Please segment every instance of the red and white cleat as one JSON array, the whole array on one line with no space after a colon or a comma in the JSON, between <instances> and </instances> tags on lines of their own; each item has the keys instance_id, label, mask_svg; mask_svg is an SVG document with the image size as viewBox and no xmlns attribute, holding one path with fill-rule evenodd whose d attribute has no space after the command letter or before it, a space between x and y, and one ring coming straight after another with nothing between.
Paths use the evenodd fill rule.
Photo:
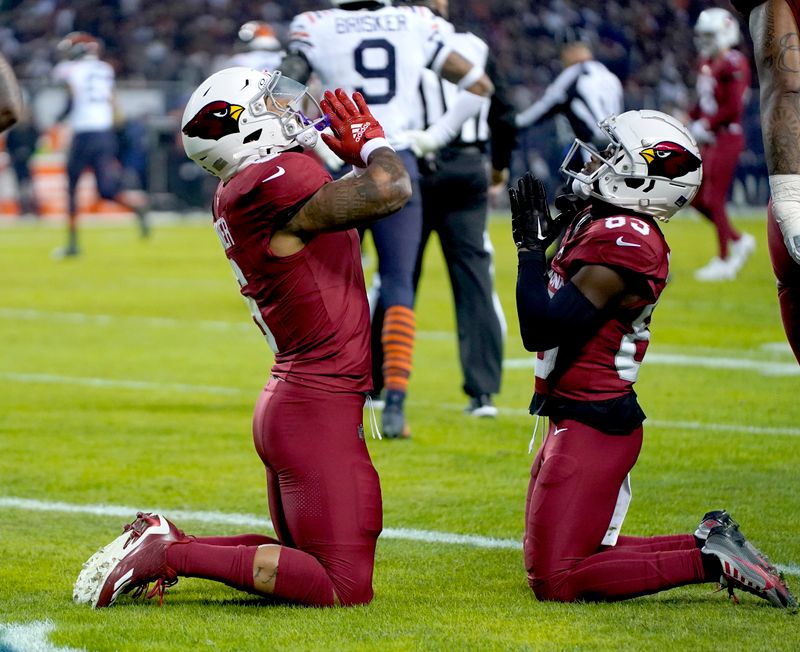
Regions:
<instances>
[{"instance_id":1,"label":"red and white cleat","mask_svg":"<svg viewBox=\"0 0 800 652\"><path fill-rule=\"evenodd\" d=\"M177 583L177 575L166 563L166 549L174 542L188 540L187 536L162 515L139 512L133 522L125 526L122 534L113 541L96 552L83 566L73 588L73 601L79 604L90 603L93 608L100 608L112 605L121 593L137 589L134 598L145 593L149 599L157 594L162 602L165 589ZM155 581L155 586L148 592L148 585Z\"/></svg>"}]
</instances>

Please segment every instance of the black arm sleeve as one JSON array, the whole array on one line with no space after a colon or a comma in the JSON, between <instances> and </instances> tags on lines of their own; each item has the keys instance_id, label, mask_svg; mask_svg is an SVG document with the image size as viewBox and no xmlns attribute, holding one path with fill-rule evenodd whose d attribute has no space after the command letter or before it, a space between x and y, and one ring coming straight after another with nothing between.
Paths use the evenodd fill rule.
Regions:
<instances>
[{"instance_id":1,"label":"black arm sleeve","mask_svg":"<svg viewBox=\"0 0 800 652\"><path fill-rule=\"evenodd\" d=\"M490 106L488 116L488 123L490 130L492 167L496 170L503 170L510 167L512 153L517 144L517 128L515 124L515 110L509 96L508 85L498 72L491 54L486 61L486 73L492 81L495 89L490 101Z\"/></svg>"},{"instance_id":2,"label":"black arm sleeve","mask_svg":"<svg viewBox=\"0 0 800 652\"><path fill-rule=\"evenodd\" d=\"M299 52L290 52L285 56L278 69L282 72L283 75L306 85L311 75L312 69L307 59L303 53Z\"/></svg>"},{"instance_id":3,"label":"black arm sleeve","mask_svg":"<svg viewBox=\"0 0 800 652\"><path fill-rule=\"evenodd\" d=\"M548 292L545 271L545 253L541 251L520 251L516 292L518 316L522 341L526 351L544 351L565 343L580 346L595 332L600 322L600 311L570 282L559 289L551 299Z\"/></svg>"}]
</instances>

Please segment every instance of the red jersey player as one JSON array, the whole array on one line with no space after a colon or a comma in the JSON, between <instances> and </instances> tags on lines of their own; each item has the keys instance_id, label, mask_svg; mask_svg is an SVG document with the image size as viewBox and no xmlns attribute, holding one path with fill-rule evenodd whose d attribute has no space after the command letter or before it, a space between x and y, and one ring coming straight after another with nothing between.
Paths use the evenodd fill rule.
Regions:
<instances>
[{"instance_id":1,"label":"red jersey player","mask_svg":"<svg viewBox=\"0 0 800 652\"><path fill-rule=\"evenodd\" d=\"M74 599L100 608L112 604L120 593L156 582L148 597L186 576L216 580L249 592L271 595L306 606L361 605L371 600L375 544L382 527L381 489L364 440L362 413L366 393L370 388L369 317L357 232L352 228L398 210L410 197L410 181L403 164L383 137L383 130L357 92L351 101L343 91L327 92L321 104L336 135L323 137L339 158L354 165L354 173L334 182L316 159L301 152L313 145L326 117L311 120L300 111L311 99L304 86L279 74L237 67L217 72L199 86L186 106L182 129L187 156L222 179L213 201L214 226L256 323L276 353L271 377L256 405L253 421L254 445L266 468L270 511L277 539L257 534L203 538L186 536L161 514L139 514L119 538L90 558L75 584Z\"/></svg>"},{"instance_id":2,"label":"red jersey player","mask_svg":"<svg viewBox=\"0 0 800 652\"><path fill-rule=\"evenodd\" d=\"M800 88L800 52L798 34L800 30L800 0L735 0L731 3L749 20L749 29L752 36L761 92L760 102L761 124L772 197L769 205L767 222L769 251L777 284L781 315L787 338L796 358L800 363L800 118L796 110L797 93Z\"/></svg>"},{"instance_id":3,"label":"red jersey player","mask_svg":"<svg viewBox=\"0 0 800 652\"><path fill-rule=\"evenodd\" d=\"M573 187L591 200L575 207L574 198L556 219L551 219L543 184L528 173L510 191L513 236L519 252L517 299L521 337L527 350L538 351L535 392L530 411L550 418L548 433L534 460L527 497L524 553L529 583L539 600L621 600L690 583L717 581L755 593L779 607L794 607L794 600L774 568L742 535L736 523L722 510L707 513L695 534L643 538L618 535L631 497L629 475L641 449L644 417L633 388L649 342L651 314L668 279L669 249L656 220L666 221L692 198L702 180L701 160L694 139L676 119L656 111L629 111L599 123L612 144L599 156L577 140L560 170L573 179ZM546 276L545 251L569 217L571 221ZM570 171L569 163L583 149L593 157L580 173ZM557 198L558 207L568 198Z\"/></svg>"},{"instance_id":4,"label":"red jersey player","mask_svg":"<svg viewBox=\"0 0 800 652\"><path fill-rule=\"evenodd\" d=\"M740 40L737 20L727 11L720 8L710 8L700 13L695 28L695 42L700 55L696 82L697 102L690 113L690 130L700 145L705 172L703 183L692 204L696 209L713 223L717 234L719 255L712 258L708 264L696 271L695 276L700 281L718 281L734 279L756 245L752 235L739 233L732 224L726 210L727 195L732 184L738 160L745 143L742 121L744 110L744 101L751 79L749 63L742 53L732 47Z\"/></svg>"}]
</instances>

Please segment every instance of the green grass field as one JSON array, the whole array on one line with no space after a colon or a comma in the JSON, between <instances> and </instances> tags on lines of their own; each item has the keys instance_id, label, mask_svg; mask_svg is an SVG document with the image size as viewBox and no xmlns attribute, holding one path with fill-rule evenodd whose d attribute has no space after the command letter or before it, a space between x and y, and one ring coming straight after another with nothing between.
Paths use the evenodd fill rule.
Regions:
<instances>
[{"instance_id":1,"label":"green grass field","mask_svg":"<svg viewBox=\"0 0 800 652\"><path fill-rule=\"evenodd\" d=\"M116 607L96 612L71 602L71 586L85 558L117 535L137 509L160 509L192 534L230 534L257 529L267 516L263 471L250 438L251 410L272 362L269 350L250 320L213 230L206 221L163 223L149 242L138 241L132 224L85 226L81 260L53 261L49 252L62 242L62 230L49 225L21 224L0 227L0 650L500 650L800 650L800 621L745 593L736 607L710 585L691 586L617 604L539 604L527 586L520 547L533 418L526 415L532 382L530 359L519 342L514 299L516 264L507 216L499 215L490 224L497 255L497 285L509 324L500 416L494 421L465 418L449 285L435 241L431 243L418 305L419 334L408 409L414 435L410 441L368 441L382 479L385 532L378 545L374 602L365 608L321 610L271 606L219 584L186 578L167 593L164 605L122 597ZM692 218L677 219L664 228L673 250L671 281L654 316L652 344L637 387L648 419L642 455L633 475L634 500L623 529L628 534L648 535L691 531L706 509L728 507L749 537L786 571L790 585L800 593L800 438L797 365L784 342L766 247L763 215L745 215L736 224L757 236L759 248L736 282L713 285L695 283L691 273L714 253L711 226Z\"/></svg>"}]
</instances>

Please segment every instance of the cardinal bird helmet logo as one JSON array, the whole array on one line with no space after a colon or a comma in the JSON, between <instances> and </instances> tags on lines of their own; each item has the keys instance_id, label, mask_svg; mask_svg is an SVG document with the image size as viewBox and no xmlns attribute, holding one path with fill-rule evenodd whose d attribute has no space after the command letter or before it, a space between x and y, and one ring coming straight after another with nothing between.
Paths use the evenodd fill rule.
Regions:
<instances>
[{"instance_id":1,"label":"cardinal bird helmet logo","mask_svg":"<svg viewBox=\"0 0 800 652\"><path fill-rule=\"evenodd\" d=\"M679 178L699 169L701 165L701 159L679 144L669 141L662 141L651 147L641 150L638 154L646 160L649 176L658 176L673 179Z\"/></svg>"},{"instance_id":2,"label":"cardinal bird helmet logo","mask_svg":"<svg viewBox=\"0 0 800 652\"><path fill-rule=\"evenodd\" d=\"M702 163L696 142L684 125L670 115L658 111L638 110L610 116L598 123L599 130L610 142L602 152L577 139L561 165L560 171L572 180L572 191L633 212L647 215L666 222L674 213L693 199L702 181Z\"/></svg>"},{"instance_id":3,"label":"cardinal bird helmet logo","mask_svg":"<svg viewBox=\"0 0 800 652\"><path fill-rule=\"evenodd\" d=\"M182 132L187 136L215 140L231 134L239 132L239 119L244 107L221 100L217 100L207 104L183 127Z\"/></svg>"}]
</instances>

